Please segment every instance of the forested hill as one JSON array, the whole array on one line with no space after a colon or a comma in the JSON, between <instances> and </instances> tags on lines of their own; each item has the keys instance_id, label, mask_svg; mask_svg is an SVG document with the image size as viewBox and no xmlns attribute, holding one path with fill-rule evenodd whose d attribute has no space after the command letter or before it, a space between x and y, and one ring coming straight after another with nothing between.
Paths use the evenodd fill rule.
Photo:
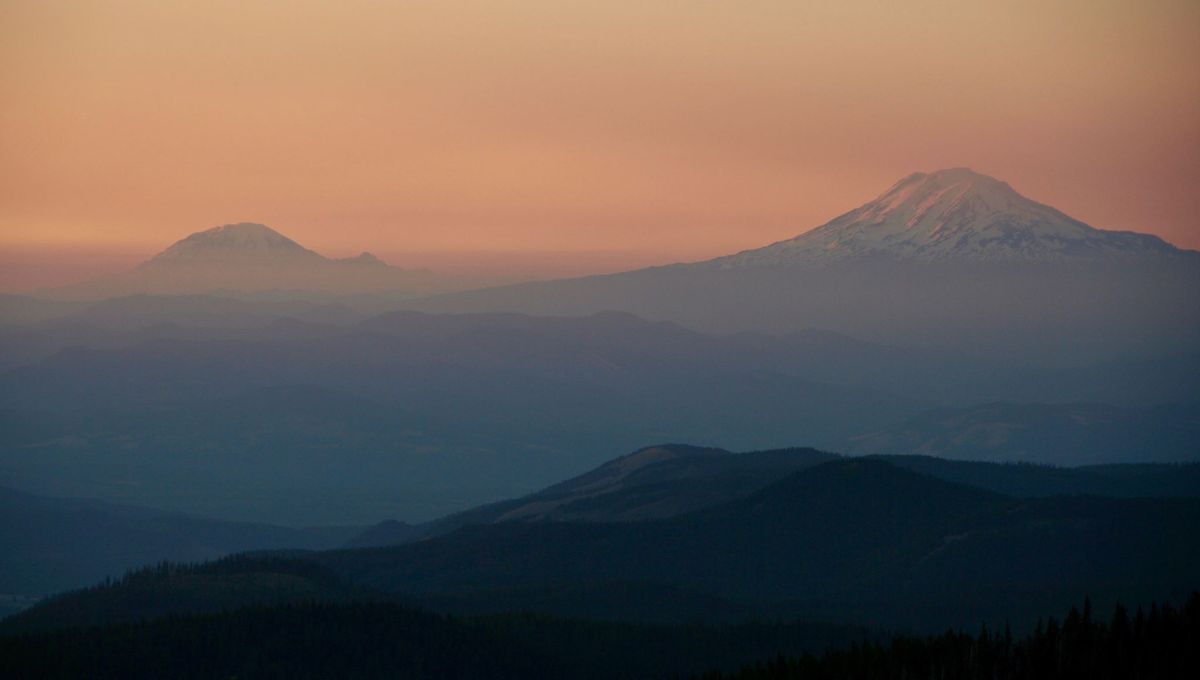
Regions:
<instances>
[{"instance_id":1,"label":"forested hill","mask_svg":"<svg viewBox=\"0 0 1200 680\"><path fill-rule=\"evenodd\" d=\"M988 678L995 680L1046 678L1186 678L1200 667L1200 594L1193 594L1182 606L1154 605L1132 611L1119 606L1110 617L1084 604L1060 621L1052 617L1027 636L1015 636L1003 627L925 637L884 638L850 627L771 623L724 626L657 626L573 621L525 615L453 619L388 603L296 604L251 607L214 614L167 618L142 623L80 628L36 634L0 636L0 653L5 677L132 679L243 677L264 678L459 678L588 679L701 677L705 680L746 680L864 678Z\"/></svg>"},{"instance_id":2,"label":"forested hill","mask_svg":"<svg viewBox=\"0 0 1200 680\"><path fill-rule=\"evenodd\" d=\"M1193 593L1180 609L1168 605L1137 609L1135 614L1119 604L1107 620L1098 619L1086 600L1082 610L1073 607L1061 622L1052 617L1025 638L1015 639L1009 630L990 630L985 626L975 635L959 632L921 638L899 636L884 644L869 642L819 655L779 658L751 665L732 675L719 672L703 675L701 680L830 680L848 678L987 678L994 679L1087 678L1095 680L1138 678L1193 678L1200 669L1200 593Z\"/></svg>"}]
</instances>

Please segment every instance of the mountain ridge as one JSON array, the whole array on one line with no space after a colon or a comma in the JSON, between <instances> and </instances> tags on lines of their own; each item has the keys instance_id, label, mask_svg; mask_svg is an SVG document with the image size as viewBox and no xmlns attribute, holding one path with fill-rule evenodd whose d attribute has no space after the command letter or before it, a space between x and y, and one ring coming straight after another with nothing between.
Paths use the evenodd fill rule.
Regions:
<instances>
[{"instance_id":1,"label":"mountain ridge","mask_svg":"<svg viewBox=\"0 0 1200 680\"><path fill-rule=\"evenodd\" d=\"M974 483L991 479L995 466L965 470L963 465L935 459L839 458L780 472L757 489L720 503L649 521L505 521L467 525L405 545L313 552L288 550L257 553L199 566L200 570L220 569L222 563L243 565L246 571L316 576L320 583L332 579L369 596L398 596L442 610L555 612L561 615L646 616L645 596L685 600L668 605L683 613L715 609L734 614L745 605L825 620L849 617L876 625L943 626L986 619L1033 623L1029 615L1051 598L1164 593L1188 584L1200 556L1192 539L1200 512L1200 498L1104 497L1076 487L1069 496L1003 492ZM92 589L35 606L25 621L107 615L123 603L139 605L136 592L95 599L106 589ZM198 583L199 591L187 586L188 597L205 607L212 605L202 592L260 600L278 595L279 578L269 576L266 590ZM672 446L684 454L642 468L701 460L732 460L749 454L692 455L703 451ZM170 574L160 569L146 573L152 583ZM1130 482L1140 471L1112 471ZM658 584L630 591L620 584ZM1009 472L1040 471L1015 465ZM169 600L160 615L179 603ZM1048 480L1061 489L1066 479ZM675 489L690 494L686 482ZM616 604L613 596L633 598Z\"/></svg>"},{"instance_id":2,"label":"mountain ridge","mask_svg":"<svg viewBox=\"0 0 1200 680\"><path fill-rule=\"evenodd\" d=\"M511 522L534 523L554 522L623 523L662 520L708 509L761 494L764 490L817 466L836 461L878 469L881 463L946 482L1014 498L1030 498L1060 495L1093 495L1120 498L1153 497L1200 497L1200 463L1114 464L1066 467L1043 464L948 459L916 455L879 454L868 456L848 456L800 447L740 452L682 444L657 444L611 459L587 472L520 497L484 504L417 525L389 520L374 525L344 546L348 548L379 547L411 542L449 533L465 526Z\"/></svg>"},{"instance_id":3,"label":"mountain ridge","mask_svg":"<svg viewBox=\"0 0 1200 680\"><path fill-rule=\"evenodd\" d=\"M794 604L809 616L854 614L874 625L926 625L958 608L970 618L1026 620L1032 603L1084 592L1099 594L1162 591L1187 585L1200 554L1190 541L1200 506L1195 498L1108 498L1088 495L1014 498L972 485L940 479L877 459L839 459L795 472L750 495L674 517L638 523L514 522L464 526L450 533L410 544L356 551L342 550L313 554L311 558L354 582L422 598L472 592L482 605L495 592L511 607L508 595L520 589L655 578L675 587L740 602ZM938 626L962 623L944 619Z\"/></svg>"}]
</instances>

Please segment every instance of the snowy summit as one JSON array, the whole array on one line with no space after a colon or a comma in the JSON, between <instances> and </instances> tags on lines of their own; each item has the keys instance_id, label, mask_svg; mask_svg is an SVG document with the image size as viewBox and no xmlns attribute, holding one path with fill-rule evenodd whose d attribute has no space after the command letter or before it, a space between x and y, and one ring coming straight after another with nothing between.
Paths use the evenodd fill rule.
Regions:
<instances>
[{"instance_id":1,"label":"snowy summit","mask_svg":"<svg viewBox=\"0 0 1200 680\"><path fill-rule=\"evenodd\" d=\"M319 262L325 258L265 225L250 223L238 223L220 226L192 234L178 241L152 259L149 264L217 262L238 262L255 261L266 264L273 263L308 263Z\"/></svg>"},{"instance_id":2,"label":"snowy summit","mask_svg":"<svg viewBox=\"0 0 1200 680\"><path fill-rule=\"evenodd\" d=\"M1074 219L1053 208L1024 197L1004 182L962 167L929 173L916 173L901 180L876 199L798 237L717 259L711 262L724 269L840 261L861 258L930 261L1048 261L1082 259L1118 259L1181 252L1158 237L1146 234L1100 230Z\"/></svg>"}]
</instances>

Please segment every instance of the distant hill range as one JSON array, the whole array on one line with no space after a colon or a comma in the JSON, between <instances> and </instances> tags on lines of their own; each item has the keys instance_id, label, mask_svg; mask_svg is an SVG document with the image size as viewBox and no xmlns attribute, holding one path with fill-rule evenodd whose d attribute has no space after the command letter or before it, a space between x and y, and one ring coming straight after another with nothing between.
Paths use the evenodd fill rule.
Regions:
<instances>
[{"instance_id":1,"label":"distant hill range","mask_svg":"<svg viewBox=\"0 0 1200 680\"><path fill-rule=\"evenodd\" d=\"M971 407L935 409L884 429L851 437L840 449L851 454L916 454L963 460L1053 461L1060 465L1132 462L1146 459L1145 452L1173 453L1157 460L1196 460L1200 455L1200 409L1194 406L1162 406L1146 409L1126 409L1107 405L1079 403L1052 404L989 403Z\"/></svg>"},{"instance_id":2,"label":"distant hill range","mask_svg":"<svg viewBox=\"0 0 1200 680\"><path fill-rule=\"evenodd\" d=\"M220 226L191 234L129 271L46 292L47 296L65 299L99 299L139 294L171 295L222 292L234 294L265 292L318 295L340 295L393 292L415 295L450 290L462 285L428 271L394 268L366 251L355 257L336 259L322 256L263 224L238 223Z\"/></svg>"},{"instance_id":3,"label":"distant hill range","mask_svg":"<svg viewBox=\"0 0 1200 680\"><path fill-rule=\"evenodd\" d=\"M434 315L402 311L368 318L344 305L294 301L248 301L206 296L137 296L89 303L42 322L0 328L0 484L48 495L91 497L203 515L277 524L372 523L386 517L425 521L490 500L518 496L574 475L647 441L697 441L735 450L771 449L797 442L831 451L862 453L926 453L950 458L1066 464L1197 461L1200 430L1195 386L1200 383L1200 355L1056 367L1012 365L955 353L861 341L831 332L711 335L618 312L578 317L536 317L514 314Z\"/></svg>"},{"instance_id":4,"label":"distant hill range","mask_svg":"<svg viewBox=\"0 0 1200 680\"><path fill-rule=\"evenodd\" d=\"M126 571L163 560L195 562L253 549L317 549L337 546L359 530L349 527L302 530L270 525L220 521L147 508L86 499L45 497L0 488L0 594L44 595L97 582L106 577L118 577Z\"/></svg>"},{"instance_id":5,"label":"distant hill range","mask_svg":"<svg viewBox=\"0 0 1200 680\"><path fill-rule=\"evenodd\" d=\"M962 168L910 175L868 203L793 239L703 262L645 269L621 274L526 284L455 294L410 304L429 311L516 311L538 314L575 314L618 309L709 331L792 331L803 328L821 328L871 340L1054 361L1089 361L1131 353L1185 352L1200 344L1200 307L1193 302L1200 287L1200 253L1175 247L1152 235L1095 229L1050 207L1025 198L1002 181Z\"/></svg>"}]
</instances>

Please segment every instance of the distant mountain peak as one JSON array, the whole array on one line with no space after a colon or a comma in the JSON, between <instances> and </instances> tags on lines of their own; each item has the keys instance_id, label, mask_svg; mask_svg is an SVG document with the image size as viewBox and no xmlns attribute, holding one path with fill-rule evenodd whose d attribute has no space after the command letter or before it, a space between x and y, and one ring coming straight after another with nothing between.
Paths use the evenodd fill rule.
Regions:
<instances>
[{"instance_id":1,"label":"distant mountain peak","mask_svg":"<svg viewBox=\"0 0 1200 680\"><path fill-rule=\"evenodd\" d=\"M385 262L369 252L365 251L356 256L339 259L343 263L370 266L388 266Z\"/></svg>"},{"instance_id":2,"label":"distant mountain peak","mask_svg":"<svg viewBox=\"0 0 1200 680\"><path fill-rule=\"evenodd\" d=\"M1074 259L1122 259L1147 255L1179 253L1177 249L1157 237L1147 234L1098 230L1055 209L1022 196L1007 183L964 167L908 175L870 202L815 229L788 240L712 261L722 268L772 266L839 261L861 258L936 261L1054 261Z\"/></svg>"},{"instance_id":3,"label":"distant mountain peak","mask_svg":"<svg viewBox=\"0 0 1200 680\"><path fill-rule=\"evenodd\" d=\"M267 226L255 223L237 223L224 225L194 233L178 241L150 260L147 264L156 264L229 261L244 262L248 260L265 262L284 261L323 260L323 257Z\"/></svg>"},{"instance_id":4,"label":"distant mountain peak","mask_svg":"<svg viewBox=\"0 0 1200 680\"><path fill-rule=\"evenodd\" d=\"M429 271L394 267L367 252L343 259L328 258L305 247L272 228L259 223L242 222L222 225L188 235L131 270L59 289L55 294L90 299L142 294L168 295L274 291L290 296L312 292L345 294L394 292L408 295L442 292L462 284Z\"/></svg>"}]
</instances>

